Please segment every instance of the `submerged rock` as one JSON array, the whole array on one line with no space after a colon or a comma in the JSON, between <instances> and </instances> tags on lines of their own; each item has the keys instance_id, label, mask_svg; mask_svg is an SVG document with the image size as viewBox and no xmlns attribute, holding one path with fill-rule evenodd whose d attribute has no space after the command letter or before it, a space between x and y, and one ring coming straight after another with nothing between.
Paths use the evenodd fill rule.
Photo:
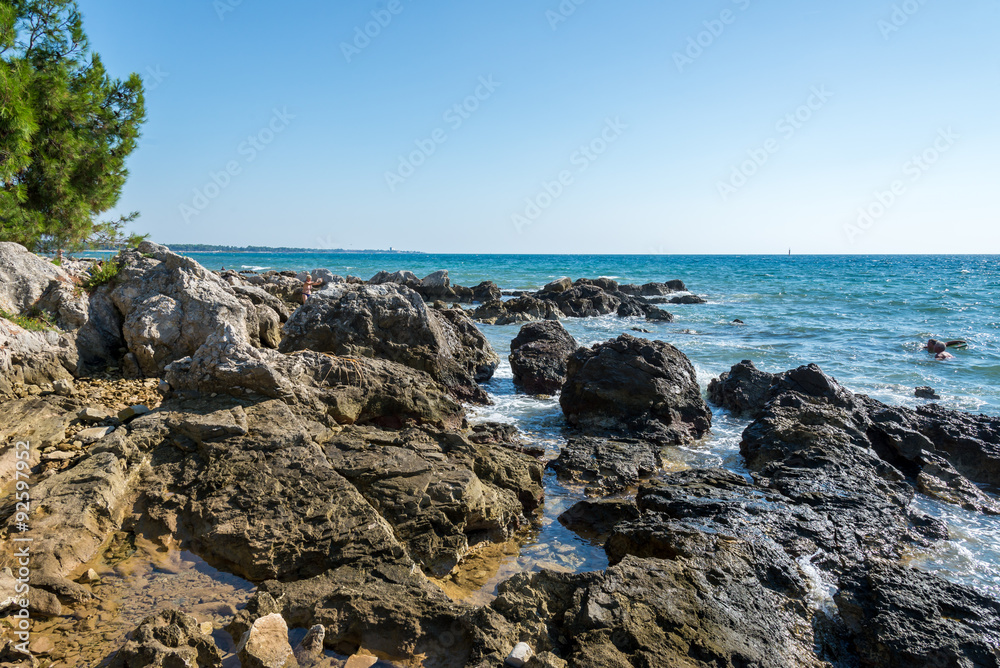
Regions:
<instances>
[{"instance_id":1,"label":"submerged rock","mask_svg":"<svg viewBox=\"0 0 1000 668\"><path fill-rule=\"evenodd\" d=\"M579 348L577 342L565 329L559 321L543 321L525 324L511 343L510 361L515 384L532 394L554 394L560 390L566 379L568 357Z\"/></svg>"},{"instance_id":2,"label":"submerged rock","mask_svg":"<svg viewBox=\"0 0 1000 668\"><path fill-rule=\"evenodd\" d=\"M570 438L563 447L558 457L549 464L560 478L594 486L588 492L595 493L612 494L621 492L656 473L662 465L661 446L642 440L614 440L587 437L583 438Z\"/></svg>"},{"instance_id":3,"label":"submerged rock","mask_svg":"<svg viewBox=\"0 0 1000 668\"><path fill-rule=\"evenodd\" d=\"M579 350L568 359L567 380L562 389L560 404L570 424L588 431L603 431L626 435L634 435L663 444L680 444L689 443L705 435L711 427L711 413L702 398L693 366L684 354L669 344L623 334L618 339Z\"/></svg>"}]
</instances>

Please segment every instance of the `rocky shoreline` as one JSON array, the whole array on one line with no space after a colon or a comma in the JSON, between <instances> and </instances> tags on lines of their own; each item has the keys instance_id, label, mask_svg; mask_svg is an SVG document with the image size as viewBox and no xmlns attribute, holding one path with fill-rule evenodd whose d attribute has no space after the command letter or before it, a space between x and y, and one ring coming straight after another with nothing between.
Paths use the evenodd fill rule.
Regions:
<instances>
[{"instance_id":1,"label":"rocky shoreline","mask_svg":"<svg viewBox=\"0 0 1000 668\"><path fill-rule=\"evenodd\" d=\"M627 335L581 348L559 320L603 316L671 321L665 306L703 303L679 281L622 286L610 279L560 279L531 294L505 295L496 283L456 287L444 270L421 279L408 272L381 272L368 281L314 270L323 287L302 305L302 278L294 272L215 272L148 241L120 255L117 277L88 291L80 287L88 267L77 262L61 269L13 244L0 244L0 475L3 492L0 616L18 609L12 538L32 538L30 613L44 628L26 655L13 639L14 617L5 617L0 664L19 666L370 666L378 656L384 665L465 666L1000 666L1000 602L904 564L906 551L947 539L947 527L912 507L917 492L975 513L1000 514L1000 420L930 406L914 409L889 406L844 388L815 365L771 374L744 360L710 384L707 401L750 420L739 447L748 475L717 468L663 473L663 447L696 447L711 430L712 413L687 357L672 344ZM122 637L102 629L111 605L101 581L139 548L170 555L180 550L257 587L245 602L200 621L192 609L155 610ZM603 543L610 567L590 573L523 572L500 584L495 601L480 606L455 593L466 569L517 550L545 505L545 473L584 487L588 497L559 517L562 524ZM483 387L502 361L477 325L524 324L510 349L514 381L526 394L559 395L568 441L552 461L508 425L469 423L467 407L491 402ZM16 442L30 442L31 521L18 520L15 496ZM39 323L26 329L5 315Z\"/></svg>"}]
</instances>

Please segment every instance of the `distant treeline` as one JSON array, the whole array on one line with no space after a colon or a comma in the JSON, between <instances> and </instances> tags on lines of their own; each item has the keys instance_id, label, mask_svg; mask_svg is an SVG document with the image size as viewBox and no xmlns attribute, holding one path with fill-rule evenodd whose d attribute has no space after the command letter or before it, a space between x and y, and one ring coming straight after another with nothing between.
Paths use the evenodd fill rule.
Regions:
<instances>
[{"instance_id":1,"label":"distant treeline","mask_svg":"<svg viewBox=\"0 0 1000 668\"><path fill-rule=\"evenodd\" d=\"M216 252L239 253L309 253L313 254L332 253L387 253L410 254L423 254L418 251L411 251L368 249L364 250L332 249L298 248L281 247L249 246L240 247L234 246L198 244L166 244L172 251L181 252Z\"/></svg>"}]
</instances>

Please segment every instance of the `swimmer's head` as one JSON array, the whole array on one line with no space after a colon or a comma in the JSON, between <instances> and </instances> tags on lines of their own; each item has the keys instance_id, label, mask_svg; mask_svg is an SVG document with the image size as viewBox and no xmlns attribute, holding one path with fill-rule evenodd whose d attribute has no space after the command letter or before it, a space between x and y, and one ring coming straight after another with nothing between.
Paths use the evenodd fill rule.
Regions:
<instances>
[{"instance_id":1,"label":"swimmer's head","mask_svg":"<svg viewBox=\"0 0 1000 668\"><path fill-rule=\"evenodd\" d=\"M934 350L935 346L938 342L935 339L931 338L933 339L929 339L926 346L928 350Z\"/></svg>"},{"instance_id":2,"label":"swimmer's head","mask_svg":"<svg viewBox=\"0 0 1000 668\"><path fill-rule=\"evenodd\" d=\"M933 352L937 353L941 353L946 352L947 346L942 342L934 342Z\"/></svg>"}]
</instances>

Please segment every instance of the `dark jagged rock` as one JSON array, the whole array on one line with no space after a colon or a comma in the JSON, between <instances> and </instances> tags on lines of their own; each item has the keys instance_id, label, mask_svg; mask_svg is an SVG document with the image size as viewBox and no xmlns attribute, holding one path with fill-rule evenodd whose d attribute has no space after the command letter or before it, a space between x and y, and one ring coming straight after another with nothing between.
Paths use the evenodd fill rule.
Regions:
<instances>
[{"instance_id":1,"label":"dark jagged rock","mask_svg":"<svg viewBox=\"0 0 1000 668\"><path fill-rule=\"evenodd\" d=\"M472 288L472 297L474 302L484 303L497 300L501 300L502 294L498 285L492 281L484 281Z\"/></svg>"},{"instance_id":2,"label":"dark jagged rock","mask_svg":"<svg viewBox=\"0 0 1000 668\"><path fill-rule=\"evenodd\" d=\"M607 535L619 524L626 521L638 519L641 513L632 499L589 499L578 502L559 516L560 523L581 535L598 537Z\"/></svg>"},{"instance_id":3,"label":"dark jagged rock","mask_svg":"<svg viewBox=\"0 0 1000 668\"><path fill-rule=\"evenodd\" d=\"M538 293L536 297L552 304L564 315L568 317L593 317L617 313L624 300L633 298L608 292L599 285L591 283L582 283L578 282L571 289L559 292L549 293Z\"/></svg>"},{"instance_id":4,"label":"dark jagged rock","mask_svg":"<svg viewBox=\"0 0 1000 668\"><path fill-rule=\"evenodd\" d=\"M512 340L510 360L515 384L532 394L553 394L559 391L566 379L567 358L579 348L576 341L565 329L559 321L542 321L530 323L522 327L517 336Z\"/></svg>"},{"instance_id":5,"label":"dark jagged rock","mask_svg":"<svg viewBox=\"0 0 1000 668\"><path fill-rule=\"evenodd\" d=\"M582 348L569 358L567 380L562 389L560 404L570 424L585 430L637 435L664 444L678 444L689 443L703 436L711 427L711 413L702 398L693 366L684 354L669 344L623 334L617 339L588 348Z\"/></svg>"},{"instance_id":6,"label":"dark jagged rock","mask_svg":"<svg viewBox=\"0 0 1000 668\"><path fill-rule=\"evenodd\" d=\"M211 637L202 633L196 620L192 617L176 610L164 610L143 620L139 626L130 634L130 638L123 648L117 652L110 664L111 668L132 668L151 667L168 668L184 666L196 666L200 668L221 668L223 664L223 654Z\"/></svg>"},{"instance_id":7,"label":"dark jagged rock","mask_svg":"<svg viewBox=\"0 0 1000 668\"><path fill-rule=\"evenodd\" d=\"M916 668L948 666L1000 667L1000 603L963 587L949 583L934 575L889 563L874 563L855 566L841 577L839 590L835 596L837 607L852 636L853 644L863 667Z\"/></svg>"},{"instance_id":8,"label":"dark jagged rock","mask_svg":"<svg viewBox=\"0 0 1000 668\"><path fill-rule=\"evenodd\" d=\"M536 652L549 651L566 660L568 665L590 668L629 668L633 666L758 666L762 668L813 667L824 665L813 653L813 635L808 610L784 593L760 584L749 565L752 555L747 544L707 538L696 554L674 559L642 559L630 556L604 572L564 575L547 572L517 575L498 587L498 599L472 616L476 642L469 665L478 668L501 665L517 641L527 642Z\"/></svg>"},{"instance_id":9,"label":"dark jagged rock","mask_svg":"<svg viewBox=\"0 0 1000 668\"><path fill-rule=\"evenodd\" d=\"M473 312L473 317L476 321L500 326L540 320L557 320L561 315L552 303L541 300L531 296L520 296L508 301L492 300L483 304Z\"/></svg>"},{"instance_id":10,"label":"dark jagged rock","mask_svg":"<svg viewBox=\"0 0 1000 668\"><path fill-rule=\"evenodd\" d=\"M932 400L940 400L941 396L931 387L927 386L923 386L915 388L915 396L918 398L922 398Z\"/></svg>"},{"instance_id":11,"label":"dark jagged rock","mask_svg":"<svg viewBox=\"0 0 1000 668\"><path fill-rule=\"evenodd\" d=\"M639 440L624 441L585 437L581 438L570 438L563 447L558 458L548 464L560 478L591 485L593 493L611 494L620 492L655 474L663 464L659 445Z\"/></svg>"},{"instance_id":12,"label":"dark jagged rock","mask_svg":"<svg viewBox=\"0 0 1000 668\"><path fill-rule=\"evenodd\" d=\"M913 409L889 406L863 395L855 395L824 374L817 365L809 365L778 374L771 374L756 369L750 361L743 361L709 385L710 400L737 413L760 416L768 405L774 410L794 413L793 400L784 397L804 397L803 410L821 412L823 417L809 416L826 424L841 426L849 432L852 443L861 448L868 448L916 483L922 492L970 509L994 513L1000 512L1000 506L968 481L997 485L1000 481L1000 420L984 416L975 416L932 405Z\"/></svg>"},{"instance_id":13,"label":"dark jagged rock","mask_svg":"<svg viewBox=\"0 0 1000 668\"><path fill-rule=\"evenodd\" d=\"M618 286L619 291L625 294L633 296L651 297L667 295L676 292L686 292L687 288L683 282L679 280L673 280L663 283L649 283L642 285L627 284Z\"/></svg>"},{"instance_id":14,"label":"dark jagged rock","mask_svg":"<svg viewBox=\"0 0 1000 668\"><path fill-rule=\"evenodd\" d=\"M668 303L682 305L703 304L707 303L707 300L697 295L684 295L670 298Z\"/></svg>"},{"instance_id":15,"label":"dark jagged rock","mask_svg":"<svg viewBox=\"0 0 1000 668\"><path fill-rule=\"evenodd\" d=\"M474 326L461 311L446 313L428 307L420 296L405 286L388 283L375 286L356 286L345 284L315 296L295 312L283 328L284 336L279 349L283 352L310 350L344 356L381 357L428 373L451 390L458 398L486 403L488 399L476 382L475 373L484 380L493 374L489 366L500 361L481 333L473 331Z\"/></svg>"},{"instance_id":16,"label":"dark jagged rock","mask_svg":"<svg viewBox=\"0 0 1000 668\"><path fill-rule=\"evenodd\" d=\"M645 314L646 320L653 322L674 322L674 317L672 314L657 307L650 307Z\"/></svg>"}]
</instances>

